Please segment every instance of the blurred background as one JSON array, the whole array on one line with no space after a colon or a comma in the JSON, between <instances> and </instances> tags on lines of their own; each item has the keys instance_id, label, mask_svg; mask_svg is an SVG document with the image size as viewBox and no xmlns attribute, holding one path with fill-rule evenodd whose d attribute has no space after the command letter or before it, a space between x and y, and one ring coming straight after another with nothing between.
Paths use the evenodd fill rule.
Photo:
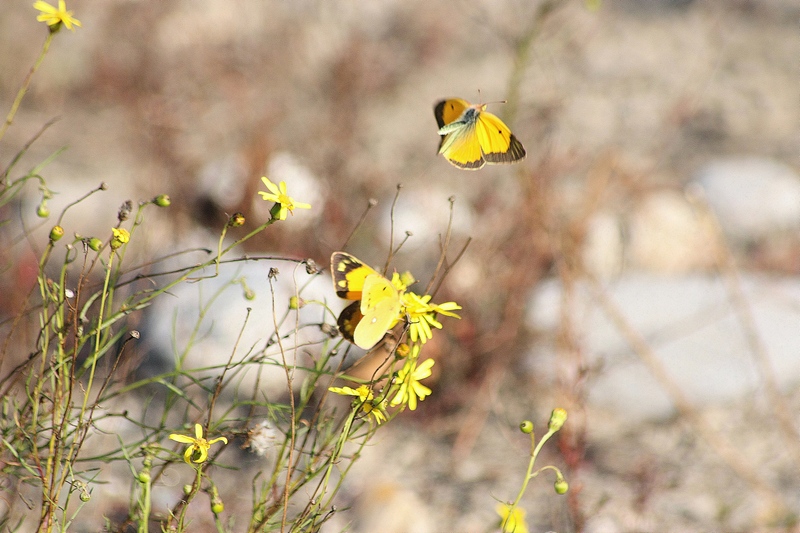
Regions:
<instances>
[{"instance_id":1,"label":"blurred background","mask_svg":"<svg viewBox=\"0 0 800 533\"><path fill-rule=\"evenodd\" d=\"M263 176L286 181L291 195L314 206L247 243L246 253L314 259L323 268L368 212L345 249L374 266L385 264L394 230L394 245L411 233L391 267L412 272L425 286L434 272L453 207L449 261L471 240L434 299L462 304L461 321L449 320L425 351L436 360L432 397L382 430L348 480L340 505L353 507L326 526L331 530L400 532L487 531L496 523L495 500L513 499L524 475L529 443L515 426L530 418L541 432L553 407L566 407L571 419L541 459L565 470L570 493L557 497L546 473L535 480L523 501L533 531L702 531L789 530L800 511L798 384L800 380L800 76L800 5L794 0L608 0L334 1L176 0L171 2L70 0L68 7L84 26L58 34L0 150L5 162L56 117L19 163L20 173L68 146L42 173L57 196L49 203L53 214L105 181L109 187L69 213L62 224L67 231L104 238L120 204L170 194L172 208L150 212L132 252L143 262L189 246L214 248L228 215L240 210L248 219L242 234L267 220L269 207L256 195ZM432 106L446 96L496 103L488 108L505 120L529 152L521 164L463 172L436 155L438 139ZM1 318L14 317L35 279L37 254L52 224L34 217L42 195L32 188L11 212L31 233L26 241L0 234L6 263L0 294ZM0 14L0 105L8 110L47 32L28 1L10 0Z\"/></svg>"}]
</instances>

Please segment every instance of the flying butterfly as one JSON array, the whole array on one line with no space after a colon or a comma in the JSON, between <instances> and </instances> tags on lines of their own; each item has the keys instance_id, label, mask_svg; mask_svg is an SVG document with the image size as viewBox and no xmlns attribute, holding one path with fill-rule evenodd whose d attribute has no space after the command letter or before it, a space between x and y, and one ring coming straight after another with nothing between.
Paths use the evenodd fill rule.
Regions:
<instances>
[{"instance_id":1,"label":"flying butterfly","mask_svg":"<svg viewBox=\"0 0 800 533\"><path fill-rule=\"evenodd\" d=\"M502 120L495 115L486 111L487 104L472 104L460 98L450 98L437 103L434 108L434 113L439 129L438 133L442 136L438 153L442 154L451 164L462 169L477 170L487 164L512 163L524 159L526 155L525 149Z\"/></svg>"},{"instance_id":2,"label":"flying butterfly","mask_svg":"<svg viewBox=\"0 0 800 533\"><path fill-rule=\"evenodd\" d=\"M355 257L344 252L334 252L331 257L331 268L335 290L339 297L355 301L344 309L340 314L337 321L338 327L344 338L362 348L368 350L378 343L398 319L401 309L401 295L391 282L379 273Z\"/></svg>"}]
</instances>

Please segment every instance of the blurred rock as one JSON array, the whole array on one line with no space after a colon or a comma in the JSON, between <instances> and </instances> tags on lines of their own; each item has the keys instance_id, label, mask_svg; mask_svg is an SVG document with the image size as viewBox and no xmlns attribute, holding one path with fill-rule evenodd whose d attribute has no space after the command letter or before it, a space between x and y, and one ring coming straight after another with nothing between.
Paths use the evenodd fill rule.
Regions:
<instances>
[{"instance_id":1,"label":"blurred rock","mask_svg":"<svg viewBox=\"0 0 800 533\"><path fill-rule=\"evenodd\" d=\"M318 355L322 342L329 338L319 326L324 323L335 327L336 317L324 309L323 302L337 314L347 302L336 297L330 277L325 270L314 276L307 274L303 265L279 261L255 261L220 265L220 275L191 283L184 282L155 300L154 304L148 308L142 330L142 338L150 355L151 373L175 367L175 357L187 352L182 364L183 369L205 368L199 375L209 377L219 375L234 351L233 362L259 360L262 364L250 363L240 367L235 377L230 369L227 377L233 377L233 386L240 388L239 395L248 395L260 378L260 386L271 398L287 391L286 373L281 365L282 358L273 334L276 320L287 362L308 365L311 357ZM296 311L287 312L290 298L296 294L309 303ZM271 267L279 268L273 297L267 275ZM196 277L213 276L213 267L199 273ZM299 388L303 378L297 375L293 384ZM247 308L253 309L247 318Z\"/></svg>"},{"instance_id":2,"label":"blurred rock","mask_svg":"<svg viewBox=\"0 0 800 533\"><path fill-rule=\"evenodd\" d=\"M670 274L685 273L707 268L714 264L714 255L709 243L709 237L698 222L692 208L682 195L673 191L658 191L649 195L636 206L630 221L630 258L633 266L651 272Z\"/></svg>"},{"instance_id":3,"label":"blurred rock","mask_svg":"<svg viewBox=\"0 0 800 533\"><path fill-rule=\"evenodd\" d=\"M622 278L606 287L608 294L630 324L647 342L671 377L690 400L700 407L750 397L759 387L760 380L746 337L748 333L731 305L730 295L723 280L704 276L662 277L647 275L634 275ZM669 417L675 412L672 402L631 348L616 327L592 298L586 285L579 282L575 294L575 309L569 310L590 371L588 404L614 411L630 422ZM776 378L782 387L800 382L800 331L797 327L800 314L800 280L792 278L776 279L747 275L743 280L743 288L756 322L756 334L767 349ZM539 286L527 318L531 327L544 333L545 338L551 338L559 325L561 309L561 284L554 279ZM535 366L538 373L543 368L556 368L554 347L541 342L535 349Z\"/></svg>"},{"instance_id":4,"label":"blurred rock","mask_svg":"<svg viewBox=\"0 0 800 533\"><path fill-rule=\"evenodd\" d=\"M692 209L684 196L673 190L659 190L645 195L634 207L630 213L599 212L589 220L583 258L588 268L597 276L607 279L620 275L627 269L663 274L679 274L706 270L714 264L714 253L709 244L709 236L705 234Z\"/></svg>"},{"instance_id":5,"label":"blurred rock","mask_svg":"<svg viewBox=\"0 0 800 533\"><path fill-rule=\"evenodd\" d=\"M437 530L436 521L416 492L404 487L401 483L391 482L383 482L371 487L360 495L356 503L359 518L358 531L392 533L432 533Z\"/></svg>"},{"instance_id":6,"label":"blurred rock","mask_svg":"<svg viewBox=\"0 0 800 533\"><path fill-rule=\"evenodd\" d=\"M710 162L696 173L694 180L704 191L709 204L716 214L724 232L731 238L747 242L751 242L777 232L800 229L800 176L789 166L770 159L753 157L722 159Z\"/></svg>"},{"instance_id":7,"label":"blurred rock","mask_svg":"<svg viewBox=\"0 0 800 533\"><path fill-rule=\"evenodd\" d=\"M583 261L587 268L596 275L604 279L619 275L623 270L625 251L625 243L623 237L623 223L617 216L608 212L598 212L587 222L586 240L583 250Z\"/></svg>"}]
</instances>

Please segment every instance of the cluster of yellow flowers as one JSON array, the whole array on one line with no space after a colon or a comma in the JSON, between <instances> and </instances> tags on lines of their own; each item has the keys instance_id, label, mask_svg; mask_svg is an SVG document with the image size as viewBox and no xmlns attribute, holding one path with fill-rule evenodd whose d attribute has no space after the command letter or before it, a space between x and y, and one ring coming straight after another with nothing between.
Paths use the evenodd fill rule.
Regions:
<instances>
[{"instance_id":1,"label":"cluster of yellow flowers","mask_svg":"<svg viewBox=\"0 0 800 533\"><path fill-rule=\"evenodd\" d=\"M460 318L454 311L462 308L455 302L448 302L441 304L431 303L432 295L421 296L406 289L415 280L409 273L399 274L394 272L391 282L398 289L402 303L398 319L407 321L410 344L401 343L397 348L396 355L404 360L403 366L394 376L387 393L376 399L373 392L368 385L362 385L355 389L348 387L330 387L330 391L338 394L356 396L355 407L361 409L366 415L372 415L378 424L386 421L386 410L389 405L393 407L407 406L411 411L416 410L418 403L431 394L431 389L420 382L431 376L435 361L429 358L421 362L419 356L423 345L432 339L433 329L442 329L442 324L437 320L438 315Z\"/></svg>"}]
</instances>

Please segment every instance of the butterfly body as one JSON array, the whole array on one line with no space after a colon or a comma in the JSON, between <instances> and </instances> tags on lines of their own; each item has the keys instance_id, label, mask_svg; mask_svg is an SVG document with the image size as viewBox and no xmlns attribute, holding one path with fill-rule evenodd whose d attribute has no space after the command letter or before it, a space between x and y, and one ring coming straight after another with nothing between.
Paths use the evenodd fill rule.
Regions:
<instances>
[{"instance_id":1,"label":"butterfly body","mask_svg":"<svg viewBox=\"0 0 800 533\"><path fill-rule=\"evenodd\" d=\"M486 164L511 163L524 159L526 152L523 146L499 117L486 111L487 104L472 104L460 98L453 98L439 101L434 108L434 113L439 129L438 133L442 136L438 151L452 164L462 169L477 170Z\"/></svg>"},{"instance_id":2,"label":"butterfly body","mask_svg":"<svg viewBox=\"0 0 800 533\"><path fill-rule=\"evenodd\" d=\"M339 297L355 301L344 309L338 317L337 323L342 336L360 347L367 350L377 344L397 321L401 311L401 295L392 283L382 275L353 256L343 252L334 252L331 258L331 267L335 289Z\"/></svg>"}]
</instances>

